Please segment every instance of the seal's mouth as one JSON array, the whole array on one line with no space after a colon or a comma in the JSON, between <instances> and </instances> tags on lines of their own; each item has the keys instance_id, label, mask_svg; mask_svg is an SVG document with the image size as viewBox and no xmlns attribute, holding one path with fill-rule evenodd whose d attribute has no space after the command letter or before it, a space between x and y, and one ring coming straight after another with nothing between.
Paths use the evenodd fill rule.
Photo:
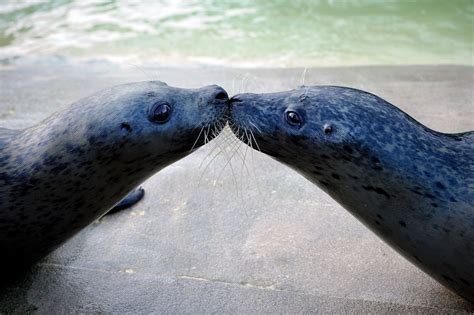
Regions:
<instances>
[{"instance_id":1,"label":"seal's mouth","mask_svg":"<svg viewBox=\"0 0 474 315\"><path fill-rule=\"evenodd\" d=\"M230 104L234 103L243 102L241 101L243 100L239 99L239 95L237 95L233 96L232 98L230 98L229 102Z\"/></svg>"}]
</instances>

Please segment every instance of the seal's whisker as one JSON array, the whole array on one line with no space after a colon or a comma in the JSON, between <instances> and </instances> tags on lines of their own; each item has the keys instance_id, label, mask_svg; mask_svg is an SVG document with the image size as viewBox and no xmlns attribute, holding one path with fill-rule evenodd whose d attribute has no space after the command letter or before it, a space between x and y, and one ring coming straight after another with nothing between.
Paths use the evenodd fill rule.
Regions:
<instances>
[{"instance_id":1,"label":"seal's whisker","mask_svg":"<svg viewBox=\"0 0 474 315\"><path fill-rule=\"evenodd\" d=\"M244 132L246 137L246 141L250 146L253 150L254 149L251 137L249 136L247 128L244 128Z\"/></svg>"},{"instance_id":2,"label":"seal's whisker","mask_svg":"<svg viewBox=\"0 0 474 315\"><path fill-rule=\"evenodd\" d=\"M204 145L206 145L208 141L208 137L206 129L204 129ZM205 128L207 127L206 125Z\"/></svg>"},{"instance_id":3,"label":"seal's whisker","mask_svg":"<svg viewBox=\"0 0 474 315\"><path fill-rule=\"evenodd\" d=\"M234 146L240 143L240 142L237 138L232 135L229 135L225 140L229 147L236 147Z\"/></svg>"},{"instance_id":4,"label":"seal's whisker","mask_svg":"<svg viewBox=\"0 0 474 315\"><path fill-rule=\"evenodd\" d=\"M223 139L223 143L225 143L226 147L226 148L230 148L230 150L234 150L232 149L239 143L238 139L232 138L228 137L230 138Z\"/></svg>"},{"instance_id":5,"label":"seal's whisker","mask_svg":"<svg viewBox=\"0 0 474 315\"><path fill-rule=\"evenodd\" d=\"M136 64L131 63L127 62L124 63L126 64L134 67L144 74L147 79L153 81L157 79L151 74L145 71L144 68Z\"/></svg>"},{"instance_id":6,"label":"seal's whisker","mask_svg":"<svg viewBox=\"0 0 474 315\"><path fill-rule=\"evenodd\" d=\"M195 147L199 140L203 130L204 130L205 126L204 124L200 131L195 141L190 150L190 152L193 151L194 147Z\"/></svg>"},{"instance_id":7,"label":"seal's whisker","mask_svg":"<svg viewBox=\"0 0 474 315\"><path fill-rule=\"evenodd\" d=\"M200 164L199 167L200 169L204 163L207 159L209 157L213 154L215 150L219 148L219 147L216 142L214 145L214 146L208 153L204 158ZM217 155L221 152L217 152L216 155Z\"/></svg>"},{"instance_id":8,"label":"seal's whisker","mask_svg":"<svg viewBox=\"0 0 474 315\"><path fill-rule=\"evenodd\" d=\"M205 140L204 144L206 145L207 144L212 140L209 139L210 131L210 124L207 125L207 130L205 130L205 132L204 136Z\"/></svg>"},{"instance_id":9,"label":"seal's whisker","mask_svg":"<svg viewBox=\"0 0 474 315\"><path fill-rule=\"evenodd\" d=\"M238 184L236 175L234 169L232 165L232 160L234 156L236 151L232 154L230 155L229 156L225 150L224 149L224 154L226 157L227 161L219 173L217 177L218 178L220 178L222 174L225 170L228 165L230 168L234 184L236 188L237 194L242 200L243 203L243 196L240 189Z\"/></svg>"},{"instance_id":10,"label":"seal's whisker","mask_svg":"<svg viewBox=\"0 0 474 315\"><path fill-rule=\"evenodd\" d=\"M229 134L227 134L224 132L222 132L218 133L218 132L214 130L213 133L213 135L218 141L217 137L221 136L221 140L222 140L225 142L223 143L228 142L229 136ZM204 159L200 166L201 167L203 162L215 151L215 149L219 147L218 143L215 143L214 147L212 149L209 153ZM217 123L219 129L223 129L225 126L223 121L221 121ZM232 143L233 142L229 143L232 144Z\"/></svg>"},{"instance_id":11,"label":"seal's whisker","mask_svg":"<svg viewBox=\"0 0 474 315\"><path fill-rule=\"evenodd\" d=\"M246 163L245 163L248 150L249 146L245 146L245 150L243 156L243 166L244 164L247 169L248 172L248 169Z\"/></svg>"},{"instance_id":12,"label":"seal's whisker","mask_svg":"<svg viewBox=\"0 0 474 315\"><path fill-rule=\"evenodd\" d=\"M205 172L212 162L220 155L224 152L224 150L226 149L219 145L218 140L217 138L214 143L215 143L214 147L212 148L202 161L199 166L199 168L201 168L206 160L210 157L211 157L210 161L207 163L205 169L202 171ZM214 131L213 134L214 137L217 137L219 134L218 135L216 131ZM213 155L213 154L217 148L218 150L218 152ZM222 126L222 122L219 124L221 124L219 128L223 128Z\"/></svg>"},{"instance_id":13,"label":"seal's whisker","mask_svg":"<svg viewBox=\"0 0 474 315\"><path fill-rule=\"evenodd\" d=\"M242 162L241 168L241 172L240 174L241 178L244 178L243 173L244 175L244 169L247 174L249 178L252 177L252 172L250 171L246 162L246 158L249 147L250 146L246 145L242 138L238 138L240 139L238 148L236 149L239 150L239 154L241 158ZM243 154L240 151L240 149L243 144L245 146L245 150ZM247 218L249 217L246 208L244 208L244 213ZM243 189L244 183L244 182L242 179L242 191L244 188Z\"/></svg>"},{"instance_id":14,"label":"seal's whisker","mask_svg":"<svg viewBox=\"0 0 474 315\"><path fill-rule=\"evenodd\" d=\"M241 149L242 145L244 145L241 141L237 140L234 144L233 148L232 146L232 151L236 152L240 159L242 160L243 158L243 154Z\"/></svg>"},{"instance_id":15,"label":"seal's whisker","mask_svg":"<svg viewBox=\"0 0 474 315\"><path fill-rule=\"evenodd\" d=\"M240 158L242 158L242 154L240 150L242 143L241 139L237 138L233 133L228 133L226 138L224 139L230 148L230 151L235 153L233 153L234 156L236 152Z\"/></svg>"},{"instance_id":16,"label":"seal's whisker","mask_svg":"<svg viewBox=\"0 0 474 315\"><path fill-rule=\"evenodd\" d=\"M244 83L247 78L248 76L249 78L249 74L247 73L245 74L244 74L242 78L240 87L239 92L240 93L241 93L244 87Z\"/></svg>"},{"instance_id":17,"label":"seal's whisker","mask_svg":"<svg viewBox=\"0 0 474 315\"><path fill-rule=\"evenodd\" d=\"M230 163L232 159L238 151L239 150L235 150L230 156L230 157L224 166L224 168ZM232 150L236 148L237 146L237 149L240 145L240 143L237 143L232 149Z\"/></svg>"},{"instance_id":18,"label":"seal's whisker","mask_svg":"<svg viewBox=\"0 0 474 315\"><path fill-rule=\"evenodd\" d=\"M247 128L244 128L245 134L250 147L253 150L250 150L251 155L251 159L252 173L254 180L256 184L256 188L259 194L259 195L264 196L262 201L264 202L266 197L265 198L265 194L262 194L260 187L260 183L256 174L255 162L254 153L256 151L252 143L253 142L249 135Z\"/></svg>"},{"instance_id":19,"label":"seal's whisker","mask_svg":"<svg viewBox=\"0 0 474 315\"><path fill-rule=\"evenodd\" d=\"M209 152L203 160L200 165L199 168L201 168L206 159L213 154L216 149L220 149L219 150L216 154L211 160L214 160L223 150L223 148L219 145L217 137L221 135L223 133L219 133L215 130L216 128L217 127L214 127L213 134L212 134L216 139L215 143L214 141L214 146ZM217 124L219 129L222 129L224 125L222 120L221 120L216 123L216 126Z\"/></svg>"},{"instance_id":20,"label":"seal's whisker","mask_svg":"<svg viewBox=\"0 0 474 315\"><path fill-rule=\"evenodd\" d=\"M219 128L215 125L217 125L217 121L216 123L213 123L213 125L211 129L212 137L212 139L214 139L218 136L220 132L216 129Z\"/></svg>"},{"instance_id":21,"label":"seal's whisker","mask_svg":"<svg viewBox=\"0 0 474 315\"><path fill-rule=\"evenodd\" d=\"M257 131L261 134L259 135L263 135L263 134L260 129L255 125L257 124L255 124L251 121L249 121L250 124L257 129Z\"/></svg>"},{"instance_id":22,"label":"seal's whisker","mask_svg":"<svg viewBox=\"0 0 474 315\"><path fill-rule=\"evenodd\" d=\"M229 130L229 132L226 132L226 135L225 140L229 145L233 145L240 142L238 137L236 136L232 130Z\"/></svg>"},{"instance_id":23,"label":"seal's whisker","mask_svg":"<svg viewBox=\"0 0 474 315\"><path fill-rule=\"evenodd\" d=\"M214 154L214 155L211 159L206 165L202 172L201 176L200 177L199 184L204 174L215 159L220 155L221 151L219 150L218 152ZM202 160L204 161L200 164L202 165L202 163L206 160ZM199 169L201 167L200 165Z\"/></svg>"},{"instance_id":24,"label":"seal's whisker","mask_svg":"<svg viewBox=\"0 0 474 315\"><path fill-rule=\"evenodd\" d=\"M206 138L206 144L210 142L209 136L210 134L210 127L211 127L209 123L207 127Z\"/></svg>"},{"instance_id":25,"label":"seal's whisker","mask_svg":"<svg viewBox=\"0 0 474 315\"><path fill-rule=\"evenodd\" d=\"M242 149L242 145L245 145L246 149L247 148L249 147L241 142L242 141L237 140L235 145L233 149L235 149L236 150L238 155L242 161L243 162L242 165L243 167L245 164L245 156L242 152L241 147Z\"/></svg>"},{"instance_id":26,"label":"seal's whisker","mask_svg":"<svg viewBox=\"0 0 474 315\"><path fill-rule=\"evenodd\" d=\"M258 151L262 152L260 148L256 139L252 130L249 130L250 134L255 142L256 146L258 150Z\"/></svg>"},{"instance_id":27,"label":"seal's whisker","mask_svg":"<svg viewBox=\"0 0 474 315\"><path fill-rule=\"evenodd\" d=\"M307 67L305 67L303 71L302 78L302 84L300 84L304 86L305 85L305 81L307 69Z\"/></svg>"},{"instance_id":28,"label":"seal's whisker","mask_svg":"<svg viewBox=\"0 0 474 315\"><path fill-rule=\"evenodd\" d=\"M224 151L217 141L214 141L215 144L211 151L210 151L202 161L199 166L200 169L209 156L211 156L216 149L218 149L218 150L212 157L206 165L203 170L199 178L198 182L198 186L200 185L205 174L210 166L218 156L222 156L221 155Z\"/></svg>"},{"instance_id":29,"label":"seal's whisker","mask_svg":"<svg viewBox=\"0 0 474 315\"><path fill-rule=\"evenodd\" d=\"M241 166L242 170L241 175L242 176L243 174L244 168L248 174L250 177L251 173L246 163L246 158L249 147L249 146L244 144L242 140L241 140L239 141L238 142L238 146L236 149L242 161L242 165ZM245 150L243 154L240 150L242 145L246 146L245 147Z\"/></svg>"},{"instance_id":30,"label":"seal's whisker","mask_svg":"<svg viewBox=\"0 0 474 315\"><path fill-rule=\"evenodd\" d=\"M246 171L251 177L251 173L245 161L245 156L249 147L249 146L245 144L245 141L243 141L244 133L240 133L240 128L234 128L234 125L232 123L228 123L229 128L232 130L227 134L225 139L229 146L230 150L230 156L227 157L227 160L223 167L219 173L218 177L220 178L222 173L228 166L231 168L234 184L237 190L237 193L242 200L241 203L246 203L243 197L244 185L244 181L240 180L240 186L237 180L236 171L232 164L233 160L236 155L242 160L241 170L239 173L242 180L243 176L243 172ZM241 148L244 144L246 148L245 154L243 154ZM248 216L247 209L243 212L247 218Z\"/></svg>"}]
</instances>

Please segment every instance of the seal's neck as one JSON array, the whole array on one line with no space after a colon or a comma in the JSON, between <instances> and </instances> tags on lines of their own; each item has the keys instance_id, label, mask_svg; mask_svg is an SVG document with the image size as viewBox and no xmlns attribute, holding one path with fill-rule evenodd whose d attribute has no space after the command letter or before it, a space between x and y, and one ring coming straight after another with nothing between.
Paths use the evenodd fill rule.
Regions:
<instances>
[{"instance_id":1,"label":"seal's neck","mask_svg":"<svg viewBox=\"0 0 474 315\"><path fill-rule=\"evenodd\" d=\"M474 142L468 137L454 136L425 131L414 134L395 134L389 139L365 138L364 141L327 145L323 149L315 147L314 152L302 154L300 158L287 161L278 160L286 164L320 187L355 215L364 217L375 221L378 213L371 213L376 209L391 209L396 212L412 211L417 212L426 212L454 199L463 198L462 196L453 196L449 188L470 174L474 177Z\"/></svg>"}]
</instances>

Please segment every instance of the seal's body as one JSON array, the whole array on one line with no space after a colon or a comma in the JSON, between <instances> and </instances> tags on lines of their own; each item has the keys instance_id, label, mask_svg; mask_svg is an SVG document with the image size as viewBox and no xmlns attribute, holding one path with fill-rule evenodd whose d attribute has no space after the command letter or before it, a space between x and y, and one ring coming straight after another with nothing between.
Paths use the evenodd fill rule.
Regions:
<instances>
[{"instance_id":1,"label":"seal's body","mask_svg":"<svg viewBox=\"0 0 474 315\"><path fill-rule=\"evenodd\" d=\"M231 118L229 122L235 134L245 142L289 166L320 187L383 239L408 259L443 284L469 300L474 302L474 132L455 134L445 134L433 131L419 123L394 106L374 95L350 88L315 86L280 93L260 94L241 94L232 98Z\"/></svg>"},{"instance_id":2,"label":"seal's body","mask_svg":"<svg viewBox=\"0 0 474 315\"><path fill-rule=\"evenodd\" d=\"M218 132L218 124L227 107L228 97L222 87L210 86L199 89L182 89L171 87L158 81L127 84L114 87L78 101L64 111L55 114L37 126L21 131L0 129L0 255L2 265L23 265L32 263L47 254L77 232L104 214L142 182L161 169L185 156L205 142L204 135L209 137Z\"/></svg>"}]
</instances>

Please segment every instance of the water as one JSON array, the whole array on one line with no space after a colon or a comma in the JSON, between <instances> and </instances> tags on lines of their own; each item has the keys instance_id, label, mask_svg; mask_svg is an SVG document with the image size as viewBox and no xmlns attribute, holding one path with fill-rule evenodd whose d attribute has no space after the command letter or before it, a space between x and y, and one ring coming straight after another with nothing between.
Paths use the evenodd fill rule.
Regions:
<instances>
[{"instance_id":1,"label":"water","mask_svg":"<svg viewBox=\"0 0 474 315\"><path fill-rule=\"evenodd\" d=\"M428 0L420 1L362 0L306 1L300 0L284 1L242 0L234 1L212 0L197 1L189 0L132 1L100 0L0 0L0 59L7 60L17 57L55 54L75 58L102 58L139 63L157 63L179 65L191 63L219 64L239 66L296 67L378 64L473 64L474 20L474 0Z\"/></svg>"}]
</instances>

